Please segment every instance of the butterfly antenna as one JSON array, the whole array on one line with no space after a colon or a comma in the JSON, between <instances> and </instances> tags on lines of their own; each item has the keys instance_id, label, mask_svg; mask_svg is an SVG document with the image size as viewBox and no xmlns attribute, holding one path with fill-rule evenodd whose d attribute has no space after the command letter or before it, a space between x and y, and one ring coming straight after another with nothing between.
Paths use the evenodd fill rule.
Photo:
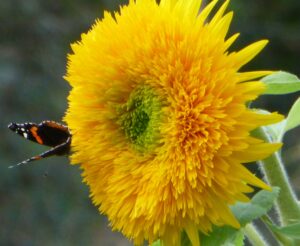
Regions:
<instances>
[{"instance_id":1,"label":"butterfly antenna","mask_svg":"<svg viewBox=\"0 0 300 246\"><path fill-rule=\"evenodd\" d=\"M46 151L36 156L30 158L14 165L7 167L9 168L13 168L22 165L24 165L30 162L42 159L47 157L52 156L56 154L57 149L61 149L62 147L69 146L70 141L69 138L66 143L61 144Z\"/></svg>"},{"instance_id":2,"label":"butterfly antenna","mask_svg":"<svg viewBox=\"0 0 300 246\"><path fill-rule=\"evenodd\" d=\"M41 159L42 158L39 154L38 156L35 156L21 162L14 165L9 166L8 168L11 168L9 169L23 165L25 165L30 162Z\"/></svg>"}]
</instances>

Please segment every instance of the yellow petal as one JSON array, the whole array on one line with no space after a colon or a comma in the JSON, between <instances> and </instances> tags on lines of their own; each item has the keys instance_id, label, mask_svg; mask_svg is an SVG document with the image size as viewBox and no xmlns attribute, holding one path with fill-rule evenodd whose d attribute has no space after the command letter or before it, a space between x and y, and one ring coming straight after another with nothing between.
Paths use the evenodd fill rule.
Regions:
<instances>
[{"instance_id":1,"label":"yellow petal","mask_svg":"<svg viewBox=\"0 0 300 246\"><path fill-rule=\"evenodd\" d=\"M259 160L262 160L266 158L276 151L280 149L282 147L282 143L271 143L273 144L267 143L262 143L258 144L252 145L247 150L239 152L234 153L233 156L242 162L247 163L247 162L251 162Z\"/></svg>"},{"instance_id":2,"label":"yellow petal","mask_svg":"<svg viewBox=\"0 0 300 246\"><path fill-rule=\"evenodd\" d=\"M202 0L188 0L190 1L182 0L178 0L173 11L183 13L184 16L188 16L193 19L194 18L198 15L200 8Z\"/></svg>"},{"instance_id":3,"label":"yellow petal","mask_svg":"<svg viewBox=\"0 0 300 246\"><path fill-rule=\"evenodd\" d=\"M242 72L238 73L238 81L241 82L248 81L259 78L269 75L275 72L273 71L255 71L253 72Z\"/></svg>"},{"instance_id":4,"label":"yellow petal","mask_svg":"<svg viewBox=\"0 0 300 246\"><path fill-rule=\"evenodd\" d=\"M225 41L224 46L224 50L227 50L235 41L239 36L241 34L237 33L233 35Z\"/></svg>"},{"instance_id":5,"label":"yellow petal","mask_svg":"<svg viewBox=\"0 0 300 246\"><path fill-rule=\"evenodd\" d=\"M208 16L218 1L219 0L214 0L212 1L202 10L197 19L197 25L202 25L205 21Z\"/></svg>"},{"instance_id":6,"label":"yellow petal","mask_svg":"<svg viewBox=\"0 0 300 246\"><path fill-rule=\"evenodd\" d=\"M248 46L236 53L232 53L233 59L235 59L235 63L238 68L242 67L244 65L254 58L267 44L269 42L266 40L262 40L257 42L256 42Z\"/></svg>"},{"instance_id":7,"label":"yellow petal","mask_svg":"<svg viewBox=\"0 0 300 246\"><path fill-rule=\"evenodd\" d=\"M218 34L218 37L224 39L227 33L233 17L233 12L230 12L223 17L222 17L218 23L216 23L213 29L214 31L214 33Z\"/></svg>"},{"instance_id":8,"label":"yellow petal","mask_svg":"<svg viewBox=\"0 0 300 246\"><path fill-rule=\"evenodd\" d=\"M184 228L193 246L200 246L199 233L197 228L193 222L189 221L189 223L188 221Z\"/></svg>"},{"instance_id":9,"label":"yellow petal","mask_svg":"<svg viewBox=\"0 0 300 246\"><path fill-rule=\"evenodd\" d=\"M212 20L210 21L210 25L215 25L222 17L226 9L227 8L230 1L228 0L226 0L214 16Z\"/></svg>"}]
</instances>

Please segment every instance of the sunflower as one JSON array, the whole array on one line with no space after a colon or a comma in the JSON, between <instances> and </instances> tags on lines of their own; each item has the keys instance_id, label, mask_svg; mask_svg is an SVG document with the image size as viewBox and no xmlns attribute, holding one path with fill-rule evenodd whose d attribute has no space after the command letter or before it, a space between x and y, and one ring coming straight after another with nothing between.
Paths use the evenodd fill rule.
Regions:
<instances>
[{"instance_id":1,"label":"sunflower","mask_svg":"<svg viewBox=\"0 0 300 246\"><path fill-rule=\"evenodd\" d=\"M269 189L267 185L250 172L243 164L263 159L278 149L281 144L270 144L251 136L250 132L260 126L280 121L282 117L275 113L266 115L250 109L245 105L264 91L265 85L256 79L271 72L265 71L239 72L240 68L257 55L267 43L267 40L258 41L237 52L229 52L228 48L237 40L238 34L226 37L233 16L232 12L225 13L229 1L225 2L212 17L208 17L218 1L212 1L200 12L201 0L162 0L159 5L155 0L136 0L123 7L112 15L106 11L102 20L97 20L88 33L83 34L80 41L72 45L73 53L69 55L66 79L72 87L69 97L69 106L65 119L73 134L71 164L80 164L84 181L89 187L92 200L102 213L108 216L112 229L120 231L139 246L146 240L150 243L159 238L166 245L180 245L181 232L185 231L193 245L199 245L198 231L209 233L213 226L229 225L238 229L239 223L230 211L229 206L237 201L249 201L245 194L253 191L252 186Z\"/></svg>"}]
</instances>

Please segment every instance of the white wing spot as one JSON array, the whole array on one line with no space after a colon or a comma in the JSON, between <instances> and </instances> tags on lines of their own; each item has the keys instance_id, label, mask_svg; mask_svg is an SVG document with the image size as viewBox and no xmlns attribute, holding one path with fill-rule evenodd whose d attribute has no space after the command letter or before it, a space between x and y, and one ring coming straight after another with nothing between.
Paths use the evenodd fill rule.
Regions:
<instances>
[{"instance_id":1,"label":"white wing spot","mask_svg":"<svg viewBox=\"0 0 300 246\"><path fill-rule=\"evenodd\" d=\"M24 138L27 138L28 136L28 135L25 131L23 134Z\"/></svg>"}]
</instances>

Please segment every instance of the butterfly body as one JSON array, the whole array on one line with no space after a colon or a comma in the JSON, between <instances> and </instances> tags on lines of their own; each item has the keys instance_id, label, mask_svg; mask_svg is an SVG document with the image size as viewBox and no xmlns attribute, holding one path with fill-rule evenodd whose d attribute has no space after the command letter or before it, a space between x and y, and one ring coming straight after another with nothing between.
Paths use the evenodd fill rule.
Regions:
<instances>
[{"instance_id":1,"label":"butterfly body","mask_svg":"<svg viewBox=\"0 0 300 246\"><path fill-rule=\"evenodd\" d=\"M27 139L42 145L52 147L51 149L36 156L30 158L24 161L17 164L18 165L25 164L32 161L37 160L51 156L56 155L65 155L70 152L71 138L72 136L67 126L61 124L54 121L43 121L38 124L29 122L25 123L9 123L8 128L18 134Z\"/></svg>"}]
</instances>

